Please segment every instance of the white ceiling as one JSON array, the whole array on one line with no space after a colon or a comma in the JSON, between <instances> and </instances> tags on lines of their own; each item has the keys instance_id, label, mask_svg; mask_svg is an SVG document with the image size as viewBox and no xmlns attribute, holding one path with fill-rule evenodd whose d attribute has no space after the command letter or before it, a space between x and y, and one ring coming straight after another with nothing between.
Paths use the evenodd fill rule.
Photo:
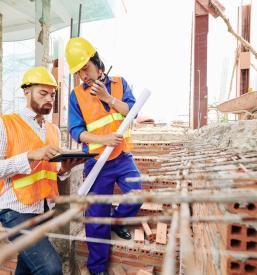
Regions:
<instances>
[{"instance_id":1,"label":"white ceiling","mask_svg":"<svg viewBox=\"0 0 257 275\"><path fill-rule=\"evenodd\" d=\"M79 8L80 2L82 5L81 22L86 22L111 18L114 16L113 8L115 3L115 0L51 0L50 24L51 24L50 32L70 25L71 19L72 18L78 19ZM0 0L0 12L3 16L3 41L13 41L24 40L32 38L35 36L35 0Z\"/></svg>"}]
</instances>

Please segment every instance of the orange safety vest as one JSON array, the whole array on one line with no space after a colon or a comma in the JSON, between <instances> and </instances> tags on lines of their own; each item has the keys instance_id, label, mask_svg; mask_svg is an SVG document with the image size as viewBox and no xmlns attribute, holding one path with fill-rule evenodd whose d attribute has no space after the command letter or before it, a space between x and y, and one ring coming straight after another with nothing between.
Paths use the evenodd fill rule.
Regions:
<instances>
[{"instance_id":1,"label":"orange safety vest","mask_svg":"<svg viewBox=\"0 0 257 275\"><path fill-rule=\"evenodd\" d=\"M112 133L117 131L124 118L124 116L117 112L114 108L110 108L109 112L106 111L102 103L98 97L90 94L90 86L84 89L82 84L74 89L77 100L85 122L87 127L87 131L93 134L99 135L103 135ZM130 148L129 144L130 136L128 129L123 136L124 137L122 142L114 148L108 160L114 159L120 155L122 151L129 152ZM111 95L121 101L123 96L123 90L122 79L119 77L112 77L111 88ZM100 155L104 150L106 146L102 144L88 143L89 153L97 153Z\"/></svg>"},{"instance_id":2,"label":"orange safety vest","mask_svg":"<svg viewBox=\"0 0 257 275\"><path fill-rule=\"evenodd\" d=\"M10 177L15 194L16 194L17 200L27 205L32 204L46 198L53 198L58 196L57 175L57 167L56 163L51 163L47 161L34 161L31 165L32 172L29 175L25 174L20 174ZM33 130L21 117L16 114L12 114L10 115L2 115L1 117L5 126L8 140L7 146L6 159L22 153L37 149L49 145L59 146L59 139L57 127L54 124L46 122L46 142L44 143ZM0 191L2 190L5 180L0 180Z\"/></svg>"}]
</instances>

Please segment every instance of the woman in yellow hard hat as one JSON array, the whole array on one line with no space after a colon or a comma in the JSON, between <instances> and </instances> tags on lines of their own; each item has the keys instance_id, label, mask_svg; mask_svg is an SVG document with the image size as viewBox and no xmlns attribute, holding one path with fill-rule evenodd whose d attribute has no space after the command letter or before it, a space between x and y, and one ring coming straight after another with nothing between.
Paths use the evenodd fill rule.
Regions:
<instances>
[{"instance_id":1,"label":"woman in yellow hard hat","mask_svg":"<svg viewBox=\"0 0 257 275\"><path fill-rule=\"evenodd\" d=\"M21 86L23 88L27 101L27 107L16 113L0 116L0 221L4 227L11 228L34 217L54 207L53 198L58 197L57 175L61 179L65 179L65 173L67 173L76 165L82 162L77 160L62 162L60 166L48 160L62 151L59 147L60 142L60 133L58 128L53 124L45 120L44 115L50 113L53 106L56 92L57 84L52 74L45 67L35 67L28 70L24 75ZM15 274L59 275L63 274L62 269L61 261L59 256L46 236L44 238L28 248L24 249L19 255ZM10 240L14 240L18 235L10 237Z\"/></svg>"},{"instance_id":2,"label":"woman in yellow hard hat","mask_svg":"<svg viewBox=\"0 0 257 275\"><path fill-rule=\"evenodd\" d=\"M77 73L83 83L73 89L70 96L69 105L69 130L72 137L79 143L83 143L83 151L85 152L102 154L106 146L113 146L115 147L107 162L100 172L90 191L96 194L112 194L116 181L123 193L127 193L133 189L141 189L140 182L130 183L125 182L125 178L130 177L138 177L140 174L134 162L133 157L130 151L129 140L129 133L127 132L122 136L116 133L117 130L124 118L135 103L135 99L129 86L124 78L120 77L107 77L105 73L105 67L98 54L94 46L88 41L80 37L70 39L66 47L66 58L71 74ZM89 252L87 264L89 270L91 274L108 274L106 269L109 258L110 244L88 243L88 248ZM111 204L97 204L90 207L87 211L86 216L101 217L132 217L136 215L140 207L140 204L119 205L111 215ZM130 239L131 235L128 229L122 226L114 226L94 224L86 224L86 233L87 237L111 239L111 229L122 238L126 239ZM97 160L93 159L85 163L84 171L84 175L87 176Z\"/></svg>"}]
</instances>

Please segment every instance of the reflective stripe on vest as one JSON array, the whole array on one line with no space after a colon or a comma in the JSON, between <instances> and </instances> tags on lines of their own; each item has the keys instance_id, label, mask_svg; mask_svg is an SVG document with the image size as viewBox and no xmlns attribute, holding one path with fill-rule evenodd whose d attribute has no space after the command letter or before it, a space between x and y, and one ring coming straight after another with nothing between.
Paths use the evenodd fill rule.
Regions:
<instances>
[{"instance_id":1,"label":"reflective stripe on vest","mask_svg":"<svg viewBox=\"0 0 257 275\"><path fill-rule=\"evenodd\" d=\"M57 173L55 172L44 170L42 170L34 174L14 180L13 183L15 188L21 188L26 186L31 185L40 180L44 179L55 180L56 182L57 178Z\"/></svg>"},{"instance_id":2,"label":"reflective stripe on vest","mask_svg":"<svg viewBox=\"0 0 257 275\"><path fill-rule=\"evenodd\" d=\"M97 120L87 125L87 128L88 132L91 132L108 124L116 120L123 120L124 118L124 116L119 113L112 113Z\"/></svg>"},{"instance_id":3,"label":"reflective stripe on vest","mask_svg":"<svg viewBox=\"0 0 257 275\"><path fill-rule=\"evenodd\" d=\"M88 143L88 147L90 151L92 151L104 146L106 145L94 143L90 143L89 145ZM129 138L130 136L130 131L128 130L127 129L123 135L124 138Z\"/></svg>"}]
</instances>

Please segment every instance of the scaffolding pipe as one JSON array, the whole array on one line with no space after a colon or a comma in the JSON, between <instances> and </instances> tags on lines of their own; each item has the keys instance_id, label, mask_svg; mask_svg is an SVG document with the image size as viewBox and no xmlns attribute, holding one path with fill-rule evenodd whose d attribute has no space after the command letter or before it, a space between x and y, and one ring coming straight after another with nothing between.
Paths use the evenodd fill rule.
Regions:
<instances>
[{"instance_id":1,"label":"scaffolding pipe","mask_svg":"<svg viewBox=\"0 0 257 275\"><path fill-rule=\"evenodd\" d=\"M16 254L20 252L29 246L33 245L41 239L42 239L45 234L50 230L52 231L55 230L69 222L71 220L79 213L85 209L81 206L76 206L72 208L61 214L55 218L43 224L38 226L32 230L26 235L19 237L12 242L1 246L2 251L0 255L0 264L1 264L6 260Z\"/></svg>"},{"instance_id":2,"label":"scaffolding pipe","mask_svg":"<svg viewBox=\"0 0 257 275\"><path fill-rule=\"evenodd\" d=\"M54 215L55 211L56 210L51 210L41 215L35 216L35 217L25 221L12 228L8 229L8 231L7 232L3 232L0 236L0 241L5 240L6 240L10 237L13 236L21 231L34 225L36 225L50 218Z\"/></svg>"},{"instance_id":3,"label":"scaffolding pipe","mask_svg":"<svg viewBox=\"0 0 257 275\"><path fill-rule=\"evenodd\" d=\"M176 250L176 246L177 232L179 224L179 206L176 204L172 204L172 206L173 216L171 221L169 237L168 244L167 244L165 257L163 263L162 275L176 275L176 255L175 257ZM176 190L179 191L180 189L180 182L178 181L176 185ZM179 174L179 170L177 173Z\"/></svg>"},{"instance_id":4,"label":"scaffolding pipe","mask_svg":"<svg viewBox=\"0 0 257 275\"><path fill-rule=\"evenodd\" d=\"M175 254L176 250L176 235L178 226L179 218L178 211L175 211L174 215L173 216L170 228L169 238L168 243L166 248L166 252L164 260L163 267L162 275L175 275L176 273L176 258Z\"/></svg>"},{"instance_id":5,"label":"scaffolding pipe","mask_svg":"<svg viewBox=\"0 0 257 275\"><path fill-rule=\"evenodd\" d=\"M129 194L117 195L91 195L86 197L76 196L61 196L56 198L55 201L57 204L68 203L76 203L80 204L93 203L129 203L127 204L136 203L142 203L144 202L153 203L153 202L162 204L167 203L192 203L196 202L223 203L228 203L239 202L237 203L257 202L257 191L252 189L250 193L246 188L245 190L222 190L218 192L211 191L209 192L193 192L186 194L182 194L175 192L169 192L153 193L155 192L142 193L141 195L133 193Z\"/></svg>"}]
</instances>

